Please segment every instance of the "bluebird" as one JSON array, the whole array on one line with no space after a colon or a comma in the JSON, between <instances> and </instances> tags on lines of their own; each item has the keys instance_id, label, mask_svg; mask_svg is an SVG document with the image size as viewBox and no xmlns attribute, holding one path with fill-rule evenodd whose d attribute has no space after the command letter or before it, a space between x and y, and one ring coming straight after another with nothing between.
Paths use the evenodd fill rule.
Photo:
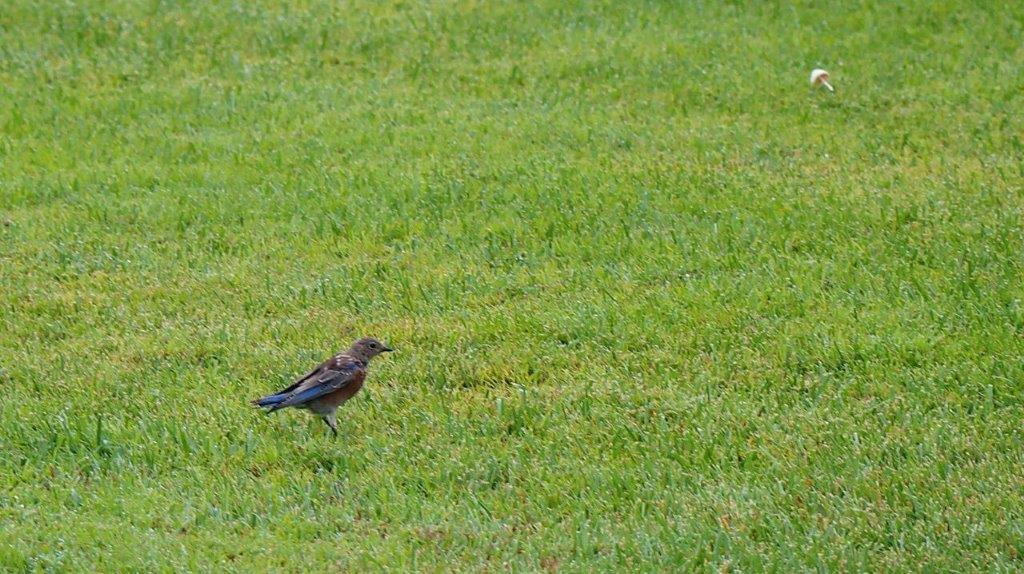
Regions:
<instances>
[{"instance_id":1,"label":"bluebird","mask_svg":"<svg viewBox=\"0 0 1024 574\"><path fill-rule=\"evenodd\" d=\"M337 436L337 408L355 395L362 387L367 375L367 370L370 360L378 354L394 350L373 338L362 338L355 342L347 351L339 353L325 361L288 387L278 392L252 401L255 406L267 409L268 413L284 408L291 407L307 410L321 418L330 428L333 434Z\"/></svg>"}]
</instances>

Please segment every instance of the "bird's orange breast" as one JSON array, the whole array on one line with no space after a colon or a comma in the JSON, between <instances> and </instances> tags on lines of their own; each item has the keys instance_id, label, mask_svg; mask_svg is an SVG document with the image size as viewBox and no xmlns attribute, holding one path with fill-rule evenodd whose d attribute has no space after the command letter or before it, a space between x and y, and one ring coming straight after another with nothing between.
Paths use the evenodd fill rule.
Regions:
<instances>
[{"instance_id":1,"label":"bird's orange breast","mask_svg":"<svg viewBox=\"0 0 1024 574\"><path fill-rule=\"evenodd\" d=\"M353 397L362 387L366 377L366 373L363 369L352 376L352 380L343 387L331 393L325 394L316 401L328 407L335 408Z\"/></svg>"}]
</instances>

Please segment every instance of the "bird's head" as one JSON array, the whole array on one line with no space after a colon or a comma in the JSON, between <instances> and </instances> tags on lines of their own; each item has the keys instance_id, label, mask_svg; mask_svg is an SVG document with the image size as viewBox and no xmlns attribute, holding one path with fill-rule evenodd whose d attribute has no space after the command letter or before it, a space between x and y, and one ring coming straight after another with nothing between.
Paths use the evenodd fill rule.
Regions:
<instances>
[{"instance_id":1,"label":"bird's head","mask_svg":"<svg viewBox=\"0 0 1024 574\"><path fill-rule=\"evenodd\" d=\"M375 356L381 353L394 351L375 338L367 337L359 340L352 344L349 354L358 359L367 362Z\"/></svg>"}]
</instances>

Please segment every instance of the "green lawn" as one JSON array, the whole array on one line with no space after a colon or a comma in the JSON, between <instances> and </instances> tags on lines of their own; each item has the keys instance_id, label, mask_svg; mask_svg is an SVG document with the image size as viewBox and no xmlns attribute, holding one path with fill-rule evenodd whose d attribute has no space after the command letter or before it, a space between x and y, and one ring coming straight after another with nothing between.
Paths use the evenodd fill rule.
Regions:
<instances>
[{"instance_id":1,"label":"green lawn","mask_svg":"<svg viewBox=\"0 0 1024 574\"><path fill-rule=\"evenodd\" d=\"M1022 2L566 2L244 2L4 0L0 10L0 569L19 571L408 571L1018 571L1024 567L1024 10ZM298 411L262 416L247 401L274 390L361 335L376 335L401 351L375 360L365 391L343 409L337 441L321 422ZM807 77L814 66L830 70L837 94L811 89Z\"/></svg>"}]
</instances>

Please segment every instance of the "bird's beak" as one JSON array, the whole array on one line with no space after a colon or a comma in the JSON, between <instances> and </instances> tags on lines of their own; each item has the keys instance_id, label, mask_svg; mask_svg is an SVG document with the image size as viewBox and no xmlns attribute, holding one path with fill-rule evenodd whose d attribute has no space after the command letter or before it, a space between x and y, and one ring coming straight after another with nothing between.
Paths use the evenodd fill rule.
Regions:
<instances>
[{"instance_id":1,"label":"bird's beak","mask_svg":"<svg viewBox=\"0 0 1024 574\"><path fill-rule=\"evenodd\" d=\"M384 347L382 350L382 352L394 352L394 349L388 347Z\"/></svg>"}]
</instances>

